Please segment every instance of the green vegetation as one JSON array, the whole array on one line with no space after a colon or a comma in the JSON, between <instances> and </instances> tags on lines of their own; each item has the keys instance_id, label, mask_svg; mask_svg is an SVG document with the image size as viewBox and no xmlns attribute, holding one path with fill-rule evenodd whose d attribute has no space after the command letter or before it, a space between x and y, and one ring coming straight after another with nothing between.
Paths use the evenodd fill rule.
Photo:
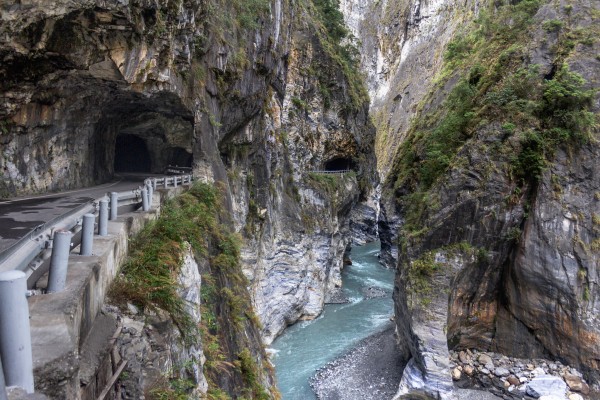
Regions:
<instances>
[{"instance_id":1,"label":"green vegetation","mask_svg":"<svg viewBox=\"0 0 600 400\"><path fill-rule=\"evenodd\" d=\"M332 174L312 172L307 173L305 178L307 183L316 188L322 191L332 197L337 191L343 187L348 179L356 179L356 172L350 171L351 172L336 174Z\"/></svg>"},{"instance_id":2,"label":"green vegetation","mask_svg":"<svg viewBox=\"0 0 600 400\"><path fill-rule=\"evenodd\" d=\"M243 397L260 400L267 400L272 399L261 384L257 372L259 369L252 355L247 348L241 351L238 356L239 358L238 364L244 378L247 388L246 392Z\"/></svg>"},{"instance_id":3,"label":"green vegetation","mask_svg":"<svg viewBox=\"0 0 600 400\"><path fill-rule=\"evenodd\" d=\"M206 4L207 18L207 23L210 24L211 29L221 40L226 41L226 34L238 29L245 30L253 30L260 27L260 19L268 15L270 8L270 0L231 0L227 1L219 0L211 0Z\"/></svg>"},{"instance_id":4,"label":"green vegetation","mask_svg":"<svg viewBox=\"0 0 600 400\"><path fill-rule=\"evenodd\" d=\"M260 17L267 15L270 9L270 0L229 0L227 3L231 4L236 12L238 25L244 29L256 29L260 26L259 21Z\"/></svg>"},{"instance_id":5,"label":"green vegetation","mask_svg":"<svg viewBox=\"0 0 600 400\"><path fill-rule=\"evenodd\" d=\"M473 262L479 265L487 262L489 256L486 249L474 247L470 243L463 241L435 249L421 254L419 258L409 263L404 267L407 272L407 287L412 294L416 295L421 306L425 307L429 306L435 294L433 290L435 286L432 282L436 275L444 273L444 269L447 264L436 260L437 255L444 256L440 259L450 259L458 257L466 262ZM401 250L405 252L407 247L401 246ZM408 259L405 254L404 260Z\"/></svg>"},{"instance_id":6,"label":"green vegetation","mask_svg":"<svg viewBox=\"0 0 600 400\"><path fill-rule=\"evenodd\" d=\"M564 25L565 24L561 21L556 19L551 19L553 20L548 20L544 21L542 25L543 29L549 32L556 32L560 30Z\"/></svg>"},{"instance_id":7,"label":"green vegetation","mask_svg":"<svg viewBox=\"0 0 600 400\"><path fill-rule=\"evenodd\" d=\"M196 183L191 189L164 205L160 218L146 227L132 243L130 255L110 290L110 297L118 304L123 305L130 302L145 310L163 310L169 314L179 329L186 343L196 343L201 338L206 361L203 371L209 383L208 399L230 399L221 386L223 373L236 382L243 382L234 398L261 399L278 399L279 395L273 387L270 394L261 386L261 378L270 367L260 343L251 343L248 333L258 330L258 320L254 314L246 288L248 283L241 270L240 257L241 238L221 222L227 220L220 203L218 190L208 184ZM185 311L185 303L177 294L177 280L186 243L190 243L196 259L207 259L207 270L202 273L201 300L201 324L197 327ZM160 385L149 394L155 399L184 399L190 388L189 382L177 376L172 376L167 384ZM240 361L240 353L245 358Z\"/></svg>"},{"instance_id":8,"label":"green vegetation","mask_svg":"<svg viewBox=\"0 0 600 400\"><path fill-rule=\"evenodd\" d=\"M194 382L190 380L178 378L168 379L168 377L164 377L164 379L154 383L154 386L147 391L146 396L150 400L189 400L189 393L195 386Z\"/></svg>"},{"instance_id":9,"label":"green vegetation","mask_svg":"<svg viewBox=\"0 0 600 400\"><path fill-rule=\"evenodd\" d=\"M409 285L411 292L417 294L420 298L422 306L428 306L431 301L430 297L433 291L432 280L434 274L442 269L443 267L441 263L436 262L435 258L436 252L433 250L422 255L411 263L408 269L408 273Z\"/></svg>"},{"instance_id":10,"label":"green vegetation","mask_svg":"<svg viewBox=\"0 0 600 400\"><path fill-rule=\"evenodd\" d=\"M291 100L292 103L297 109L305 111L308 110L308 104L304 101L301 99L297 97L292 97Z\"/></svg>"},{"instance_id":11,"label":"green vegetation","mask_svg":"<svg viewBox=\"0 0 600 400\"><path fill-rule=\"evenodd\" d=\"M185 303L177 294L177 279L181 266L185 242L190 243L193 249L201 255L206 256L208 251L204 233L215 225L214 210L216 206L216 195L206 187L201 185L195 185L192 189L164 206L160 219L147 225L130 246L130 256L121 269L121 273L111 288L110 295L113 300L121 304L130 302L143 309L155 310L160 309L166 311L174 320L184 337L193 337L198 333L185 310Z\"/></svg>"},{"instance_id":12,"label":"green vegetation","mask_svg":"<svg viewBox=\"0 0 600 400\"><path fill-rule=\"evenodd\" d=\"M348 112L351 106L357 108L364 106L369 100L367 91L364 82L364 78L360 71L359 64L359 53L354 43L355 39L347 29L344 22L343 15L339 9L339 0L311 0L316 12L310 12L317 17L317 33L322 49L328 57L314 57L310 73L317 76L319 81L319 91L324 101L325 108L329 107L331 94L334 90L338 90L339 82L345 79L348 83L347 91L353 101L345 107Z\"/></svg>"},{"instance_id":13,"label":"green vegetation","mask_svg":"<svg viewBox=\"0 0 600 400\"><path fill-rule=\"evenodd\" d=\"M542 76L536 66L523 66L525 47L531 31L532 18L542 4L542 0L524 0L514 4L505 4L495 9L483 10L475 23L449 43L445 55L445 65L432 92L438 91L452 77L462 76L445 99L443 106L415 121L398 151L390 178L406 211L405 233L423 232L426 216L438 205L432 199L431 190L450 169L465 161L459 154L466 144L481 145L469 140L476 135L495 133L485 131L495 126L501 128L499 137L503 137L494 157L504 157L508 162L510 174L521 187L534 189L529 193L534 193L540 176L560 146L577 146L590 140L591 133L597 125L596 117L590 110L594 93L580 75L570 70L565 61L573 47L574 38L586 36L581 32L573 30L561 20L547 20L542 26L546 31L559 32L557 41L555 67L548 76ZM519 140L506 140L512 136Z\"/></svg>"}]
</instances>

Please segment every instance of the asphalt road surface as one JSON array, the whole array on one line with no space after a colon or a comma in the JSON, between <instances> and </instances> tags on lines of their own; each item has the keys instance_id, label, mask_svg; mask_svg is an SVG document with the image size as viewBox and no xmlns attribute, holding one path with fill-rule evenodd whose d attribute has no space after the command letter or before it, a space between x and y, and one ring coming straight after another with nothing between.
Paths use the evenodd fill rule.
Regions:
<instances>
[{"instance_id":1,"label":"asphalt road surface","mask_svg":"<svg viewBox=\"0 0 600 400\"><path fill-rule=\"evenodd\" d=\"M0 253L6 249L37 226L51 220L92 199L99 199L108 192L121 192L136 189L143 184L143 180L151 175L127 174L120 175L112 182L92 187L58 193L5 200L0 202Z\"/></svg>"}]
</instances>

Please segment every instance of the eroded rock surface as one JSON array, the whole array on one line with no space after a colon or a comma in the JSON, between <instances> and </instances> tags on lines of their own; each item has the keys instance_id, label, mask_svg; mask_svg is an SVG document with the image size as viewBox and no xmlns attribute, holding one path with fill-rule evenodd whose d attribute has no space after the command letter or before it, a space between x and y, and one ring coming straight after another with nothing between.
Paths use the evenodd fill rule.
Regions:
<instances>
[{"instance_id":1,"label":"eroded rock surface","mask_svg":"<svg viewBox=\"0 0 600 400\"><path fill-rule=\"evenodd\" d=\"M529 112L517 107L508 112L502 107L523 96L543 109L553 108L547 88L567 76L581 78L576 85L584 101L576 107L597 122L600 100L597 90L599 79L598 41L572 36L574 41L565 48L563 39L571 33L596 36L598 5L580 1L568 5L543 1L510 3L480 1L459 3L386 1L366 4L348 0L342 3L348 22L364 46L363 66L369 77L369 89L374 99L371 108L380 136L376 147L385 181L382 195L380 229L383 260L398 261L399 271L396 283L396 319L401 348L415 368L407 368L401 388L427 386L431 397L451 395L451 370L444 360L448 349L479 348L515 356L556 358L582 371L589 381L598 382L599 323L597 319L599 303L598 232L592 219L598 214L596 161L598 157L597 124L570 126L567 130L588 139L544 142L553 144L536 159L527 139L528 132L548 132L564 123L553 119L554 112L530 112L531 120L519 120ZM501 36L513 47L499 45L500 31L485 31L503 14L512 33L523 32L518 37ZM491 99L518 81L529 89L511 99ZM443 383L438 390L426 380L439 374ZM562 115L570 106L561 102ZM543 165L536 173L535 161ZM382 146L388 140L397 146ZM540 86L526 86L537 81Z\"/></svg>"}]
</instances>

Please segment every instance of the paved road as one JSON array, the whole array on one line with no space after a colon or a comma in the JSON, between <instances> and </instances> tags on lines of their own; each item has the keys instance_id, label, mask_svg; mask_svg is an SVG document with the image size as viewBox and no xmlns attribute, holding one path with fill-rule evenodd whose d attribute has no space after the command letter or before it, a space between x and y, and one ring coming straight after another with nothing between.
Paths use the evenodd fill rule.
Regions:
<instances>
[{"instance_id":1,"label":"paved road","mask_svg":"<svg viewBox=\"0 0 600 400\"><path fill-rule=\"evenodd\" d=\"M29 232L35 227L63 214L69 210L90 200L100 198L108 192L120 192L138 188L149 175L124 174L112 182L87 188L59 193L0 201L0 253Z\"/></svg>"}]
</instances>

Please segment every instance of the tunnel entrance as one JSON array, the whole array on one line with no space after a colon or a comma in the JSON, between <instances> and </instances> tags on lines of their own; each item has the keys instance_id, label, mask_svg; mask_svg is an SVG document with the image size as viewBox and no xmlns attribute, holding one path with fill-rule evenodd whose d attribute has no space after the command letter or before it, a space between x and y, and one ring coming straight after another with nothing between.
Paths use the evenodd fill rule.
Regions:
<instances>
[{"instance_id":1,"label":"tunnel entrance","mask_svg":"<svg viewBox=\"0 0 600 400\"><path fill-rule=\"evenodd\" d=\"M94 179L98 182L107 181L116 172L124 172L162 174L169 165L192 167L193 163L194 135L194 116L175 93L161 92L149 97L142 94L126 92L121 94L102 110L102 116L95 125L94 139L90 150L94 155Z\"/></svg>"},{"instance_id":2,"label":"tunnel entrance","mask_svg":"<svg viewBox=\"0 0 600 400\"><path fill-rule=\"evenodd\" d=\"M117 136L115 146L114 172L151 172L152 167L150 154L145 141L141 138L137 136L129 134Z\"/></svg>"},{"instance_id":3,"label":"tunnel entrance","mask_svg":"<svg viewBox=\"0 0 600 400\"><path fill-rule=\"evenodd\" d=\"M346 158L338 157L325 162L324 166L324 170L333 172L338 171L350 170L354 170L356 166L354 162L350 158Z\"/></svg>"},{"instance_id":4,"label":"tunnel entrance","mask_svg":"<svg viewBox=\"0 0 600 400\"><path fill-rule=\"evenodd\" d=\"M192 153L180 147L176 147L171 150L172 152L170 160L169 165L183 167L192 167L193 157Z\"/></svg>"}]
</instances>

